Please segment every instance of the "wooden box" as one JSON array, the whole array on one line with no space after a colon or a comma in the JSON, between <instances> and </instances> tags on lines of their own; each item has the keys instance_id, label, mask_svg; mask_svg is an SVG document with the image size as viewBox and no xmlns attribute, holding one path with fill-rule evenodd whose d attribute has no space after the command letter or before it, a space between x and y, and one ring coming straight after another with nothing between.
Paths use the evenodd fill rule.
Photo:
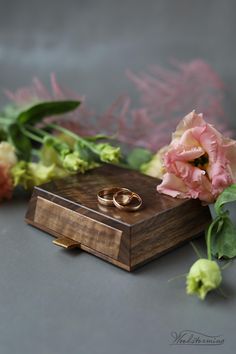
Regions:
<instances>
[{"instance_id":1,"label":"wooden box","mask_svg":"<svg viewBox=\"0 0 236 354\"><path fill-rule=\"evenodd\" d=\"M66 248L78 247L128 271L132 271L136 268L202 233L211 220L209 208L202 206L199 200L182 200L159 194L156 190L156 185L161 182L154 178L143 175L137 172L106 164L83 175L79 174L36 187L35 187L26 216L26 222L49 233L58 239L53 242ZM137 193L142 197L143 205L140 210L133 212L121 211L115 207L108 207L100 205L97 200L97 194L100 189L113 186L126 187Z\"/></svg>"}]
</instances>

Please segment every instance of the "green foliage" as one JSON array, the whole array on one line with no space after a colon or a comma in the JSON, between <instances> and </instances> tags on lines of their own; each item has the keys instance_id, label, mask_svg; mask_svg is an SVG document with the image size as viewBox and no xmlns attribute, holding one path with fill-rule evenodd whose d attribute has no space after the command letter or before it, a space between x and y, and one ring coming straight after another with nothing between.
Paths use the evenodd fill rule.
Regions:
<instances>
[{"instance_id":1,"label":"green foliage","mask_svg":"<svg viewBox=\"0 0 236 354\"><path fill-rule=\"evenodd\" d=\"M226 188L220 195L217 199L217 200L214 207L217 215L221 215L223 212L225 204L228 203L236 201L236 184L232 184L232 185Z\"/></svg>"},{"instance_id":2,"label":"green foliage","mask_svg":"<svg viewBox=\"0 0 236 354\"><path fill-rule=\"evenodd\" d=\"M10 141L15 147L19 159L21 159L26 161L30 161L29 160L31 156L32 145L30 139L22 133L21 126L17 123L13 123L7 127L8 137Z\"/></svg>"},{"instance_id":3,"label":"green foliage","mask_svg":"<svg viewBox=\"0 0 236 354\"><path fill-rule=\"evenodd\" d=\"M80 105L79 101L54 101L37 103L32 106L20 111L13 106L8 106L3 112L0 118L1 130L0 132L4 139L9 141L15 148L18 158L18 162L13 167L11 171L13 180L15 185L20 185L25 188L29 188L56 178L64 177L70 174L79 172L83 173L88 170L98 166L98 162L117 163L120 157L120 148L111 146L108 142L99 142L107 136L99 135L84 138L56 124L47 124L44 128L40 128L36 125L41 122L43 118L66 113L75 109ZM50 134L51 130L60 131L62 136L58 136ZM37 162L31 162L32 152L39 158ZM33 145L35 141L38 145Z\"/></svg>"},{"instance_id":4,"label":"green foliage","mask_svg":"<svg viewBox=\"0 0 236 354\"><path fill-rule=\"evenodd\" d=\"M233 184L225 189L220 195L217 200L214 207L216 212L217 217L213 220L208 229L206 235L208 249L210 250L211 254L219 258L232 258L236 257L236 228L230 218L229 212L224 210L225 204L236 201L236 184Z\"/></svg>"},{"instance_id":5,"label":"green foliage","mask_svg":"<svg viewBox=\"0 0 236 354\"><path fill-rule=\"evenodd\" d=\"M211 251L213 255L218 257L219 258L232 258L236 256L236 229L229 216L223 216L225 217L221 217L215 226L212 233L211 246Z\"/></svg>"},{"instance_id":6,"label":"green foliage","mask_svg":"<svg viewBox=\"0 0 236 354\"><path fill-rule=\"evenodd\" d=\"M74 144L74 148L76 152L77 151L82 159L89 162L90 164L93 161L97 161L97 155L87 146L83 146L85 145L80 143L82 142L78 141Z\"/></svg>"},{"instance_id":7,"label":"green foliage","mask_svg":"<svg viewBox=\"0 0 236 354\"><path fill-rule=\"evenodd\" d=\"M153 156L152 152L146 149L142 148L135 148L128 154L127 158L127 162L128 164L132 169L139 170L143 164L147 163L151 160Z\"/></svg>"},{"instance_id":8,"label":"green foliage","mask_svg":"<svg viewBox=\"0 0 236 354\"><path fill-rule=\"evenodd\" d=\"M5 129L0 129L7 132L5 139L6 138L15 146L18 158L22 160L29 161L31 156L32 145L31 141L34 140L41 142L42 139L43 138L30 132L30 128L34 128L35 124L40 122L44 118L49 116L62 114L71 111L75 109L79 106L80 102L78 101L54 101L48 102L37 103L21 112L13 107L15 106L7 106L3 112L3 117L1 121Z\"/></svg>"},{"instance_id":9,"label":"green foliage","mask_svg":"<svg viewBox=\"0 0 236 354\"><path fill-rule=\"evenodd\" d=\"M36 104L26 110L22 112L18 115L17 120L19 123L24 125L27 124L33 125L41 121L43 118L55 115L65 114L66 113L76 109L80 104L80 102L78 101L54 101L50 102L44 102Z\"/></svg>"},{"instance_id":10,"label":"green foliage","mask_svg":"<svg viewBox=\"0 0 236 354\"><path fill-rule=\"evenodd\" d=\"M7 134L5 130L0 128L0 143L2 141L6 141L7 139Z\"/></svg>"}]
</instances>

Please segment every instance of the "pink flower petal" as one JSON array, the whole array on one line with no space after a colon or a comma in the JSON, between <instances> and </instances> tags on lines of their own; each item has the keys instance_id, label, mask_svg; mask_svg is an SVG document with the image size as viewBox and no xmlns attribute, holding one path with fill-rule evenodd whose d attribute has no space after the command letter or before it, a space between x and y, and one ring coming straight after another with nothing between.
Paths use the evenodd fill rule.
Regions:
<instances>
[{"instance_id":1,"label":"pink flower petal","mask_svg":"<svg viewBox=\"0 0 236 354\"><path fill-rule=\"evenodd\" d=\"M190 195L188 195L188 190L183 181L179 178L173 174L169 173L165 173L167 174L164 174L163 179L161 184L157 186L157 191L160 193L166 194L173 197L186 198L190 198Z\"/></svg>"},{"instance_id":2,"label":"pink flower petal","mask_svg":"<svg viewBox=\"0 0 236 354\"><path fill-rule=\"evenodd\" d=\"M225 138L211 125L206 123L201 115L198 115L194 112L189 113L178 126L176 131L173 135L173 139L164 157L164 167L166 171L162 184L156 189L163 193L181 198L198 198L206 203L210 203L214 202L219 194L228 186L235 182L236 178L236 141ZM208 155L208 160L203 164L194 160L204 155Z\"/></svg>"}]
</instances>

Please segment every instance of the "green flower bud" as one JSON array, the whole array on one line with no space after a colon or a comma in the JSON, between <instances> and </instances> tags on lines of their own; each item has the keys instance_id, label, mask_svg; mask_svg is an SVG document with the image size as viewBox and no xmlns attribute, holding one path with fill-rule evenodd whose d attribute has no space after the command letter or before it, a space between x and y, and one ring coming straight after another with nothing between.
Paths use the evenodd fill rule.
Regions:
<instances>
[{"instance_id":1,"label":"green flower bud","mask_svg":"<svg viewBox=\"0 0 236 354\"><path fill-rule=\"evenodd\" d=\"M46 136L45 138L44 136L43 147L49 150L50 148L52 149L63 158L70 152L70 148L66 142L61 141L56 137L50 136Z\"/></svg>"},{"instance_id":2,"label":"green flower bud","mask_svg":"<svg viewBox=\"0 0 236 354\"><path fill-rule=\"evenodd\" d=\"M77 152L72 152L74 153L67 154L64 159L63 162L63 167L69 171L73 172L77 172L78 171L84 173L87 169L88 171L89 166L88 162L80 158L79 153Z\"/></svg>"},{"instance_id":3,"label":"green flower bud","mask_svg":"<svg viewBox=\"0 0 236 354\"><path fill-rule=\"evenodd\" d=\"M40 150L40 159L43 164L47 166L54 164L57 166L62 167L61 159L60 156L53 146L47 146L45 143Z\"/></svg>"},{"instance_id":4,"label":"green flower bud","mask_svg":"<svg viewBox=\"0 0 236 354\"><path fill-rule=\"evenodd\" d=\"M187 294L191 295L195 294L202 300L204 300L207 293L212 290L218 288L222 280L221 272L218 264L214 261L202 258L196 261L192 266L187 276L186 289Z\"/></svg>"},{"instance_id":5,"label":"green flower bud","mask_svg":"<svg viewBox=\"0 0 236 354\"><path fill-rule=\"evenodd\" d=\"M98 152L100 156L101 161L111 163L116 163L119 161L120 157L120 148L118 147L114 147L107 143L99 143L101 144L96 144L96 149Z\"/></svg>"},{"instance_id":6,"label":"green flower bud","mask_svg":"<svg viewBox=\"0 0 236 354\"><path fill-rule=\"evenodd\" d=\"M13 185L15 186L22 185L26 190L27 188L27 179L26 175L27 167L27 162L25 161L19 161L11 170L11 174L13 181Z\"/></svg>"},{"instance_id":7,"label":"green flower bud","mask_svg":"<svg viewBox=\"0 0 236 354\"><path fill-rule=\"evenodd\" d=\"M65 177L69 173L66 173L61 169L54 165L46 166L41 163L28 163L25 161L19 161L11 170L11 175L13 179L14 186L18 186L18 185L22 186L26 189L31 189L35 186L48 182L55 178Z\"/></svg>"}]
</instances>

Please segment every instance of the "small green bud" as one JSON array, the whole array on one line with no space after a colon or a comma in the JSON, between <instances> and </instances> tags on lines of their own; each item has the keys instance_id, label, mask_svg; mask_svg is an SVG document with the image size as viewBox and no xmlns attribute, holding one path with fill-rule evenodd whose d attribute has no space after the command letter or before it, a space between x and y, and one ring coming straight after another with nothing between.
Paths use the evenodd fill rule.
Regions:
<instances>
[{"instance_id":1,"label":"small green bud","mask_svg":"<svg viewBox=\"0 0 236 354\"><path fill-rule=\"evenodd\" d=\"M89 166L88 162L80 158L79 153L77 152L72 152L74 153L67 154L64 159L63 162L63 167L67 170L72 172L76 172L78 171L84 173L89 167Z\"/></svg>"},{"instance_id":2,"label":"small green bud","mask_svg":"<svg viewBox=\"0 0 236 354\"><path fill-rule=\"evenodd\" d=\"M202 300L204 300L207 293L212 290L218 288L222 280L221 272L217 262L206 259L201 258L196 261L192 266L187 276L186 286L186 290L187 294L191 295L195 294Z\"/></svg>"},{"instance_id":3,"label":"small green bud","mask_svg":"<svg viewBox=\"0 0 236 354\"><path fill-rule=\"evenodd\" d=\"M42 184L51 181L52 179L57 177L57 172L55 169L55 165L47 166L46 166L41 163L36 163L23 161L19 161L11 170L11 174L13 179L14 186L20 185L22 186L26 189L32 189L34 186Z\"/></svg>"},{"instance_id":4,"label":"small green bud","mask_svg":"<svg viewBox=\"0 0 236 354\"><path fill-rule=\"evenodd\" d=\"M118 147L114 147L109 144L105 143L99 143L101 144L96 144L96 149L99 153L101 161L111 163L115 163L119 162L120 156L120 148Z\"/></svg>"},{"instance_id":5,"label":"small green bud","mask_svg":"<svg viewBox=\"0 0 236 354\"><path fill-rule=\"evenodd\" d=\"M63 157L70 152L70 148L66 142L60 141L57 137L49 136L45 136L44 139L43 143L43 147L48 148L53 148L56 152L57 153L62 157Z\"/></svg>"}]
</instances>

